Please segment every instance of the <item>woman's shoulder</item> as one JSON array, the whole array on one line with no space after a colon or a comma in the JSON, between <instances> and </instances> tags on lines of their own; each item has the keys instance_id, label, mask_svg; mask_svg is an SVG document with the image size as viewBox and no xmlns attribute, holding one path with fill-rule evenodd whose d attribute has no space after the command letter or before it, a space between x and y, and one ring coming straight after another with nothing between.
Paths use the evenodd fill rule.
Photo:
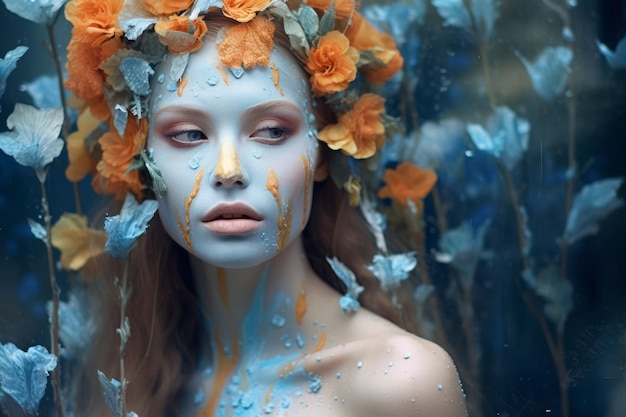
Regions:
<instances>
[{"instance_id":1,"label":"woman's shoulder","mask_svg":"<svg viewBox=\"0 0 626 417\"><path fill-rule=\"evenodd\" d=\"M388 416L463 417L467 416L464 397L456 367L447 352L436 344L407 332L387 321L366 312L353 319L344 341L320 352L315 359L315 370L327 376L326 380L336 378L329 385L327 394L331 393L335 403L340 403L345 415L374 416Z\"/></svg>"}]
</instances>

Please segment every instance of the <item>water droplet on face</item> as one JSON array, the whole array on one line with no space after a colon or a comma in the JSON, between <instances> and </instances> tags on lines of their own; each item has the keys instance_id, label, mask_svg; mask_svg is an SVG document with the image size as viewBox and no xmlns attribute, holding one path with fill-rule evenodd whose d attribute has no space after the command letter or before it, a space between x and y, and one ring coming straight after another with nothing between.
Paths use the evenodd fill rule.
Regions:
<instances>
[{"instance_id":1,"label":"water droplet on face","mask_svg":"<svg viewBox=\"0 0 626 417\"><path fill-rule=\"evenodd\" d=\"M255 159L260 159L262 156L262 151L260 150L254 150L252 153L253 157L257 158Z\"/></svg>"},{"instance_id":2,"label":"water droplet on face","mask_svg":"<svg viewBox=\"0 0 626 417\"><path fill-rule=\"evenodd\" d=\"M207 83L211 86L215 86L219 83L219 79L215 76L209 76L207 80Z\"/></svg>"},{"instance_id":3,"label":"water droplet on face","mask_svg":"<svg viewBox=\"0 0 626 417\"><path fill-rule=\"evenodd\" d=\"M363 364L363 363L362 361L358 361L357 364L357 368L360 368L358 369L362 368Z\"/></svg>"},{"instance_id":4,"label":"water droplet on face","mask_svg":"<svg viewBox=\"0 0 626 417\"><path fill-rule=\"evenodd\" d=\"M241 68L231 68L229 69L233 76L238 79L242 77L244 73L244 69L240 67Z\"/></svg>"}]
</instances>

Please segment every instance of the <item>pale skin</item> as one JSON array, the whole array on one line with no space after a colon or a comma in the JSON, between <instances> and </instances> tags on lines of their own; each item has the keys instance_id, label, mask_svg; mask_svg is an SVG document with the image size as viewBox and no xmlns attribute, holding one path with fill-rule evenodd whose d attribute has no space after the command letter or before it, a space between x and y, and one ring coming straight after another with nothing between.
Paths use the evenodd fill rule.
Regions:
<instances>
[{"instance_id":1,"label":"pale skin","mask_svg":"<svg viewBox=\"0 0 626 417\"><path fill-rule=\"evenodd\" d=\"M161 220L170 236L189 251L194 279L205 318L204 358L189 386L189 395L182 407L185 416L373 416L465 417L467 413L456 369L448 355L440 347L403 330L363 308L352 314L344 314L339 307L339 294L322 281L311 268L303 250L300 233L309 215L313 182L327 177L327 168L317 162L318 143L310 133L313 123L307 78L293 58L279 46L272 50L272 61L278 69L279 81L269 68L253 68L238 79L227 71L228 85L216 67L219 62L214 39L206 38L201 50L192 54L185 75L187 86L181 91L170 91L165 85L155 87L149 142L169 191L159 196Z\"/></svg>"}]
</instances>

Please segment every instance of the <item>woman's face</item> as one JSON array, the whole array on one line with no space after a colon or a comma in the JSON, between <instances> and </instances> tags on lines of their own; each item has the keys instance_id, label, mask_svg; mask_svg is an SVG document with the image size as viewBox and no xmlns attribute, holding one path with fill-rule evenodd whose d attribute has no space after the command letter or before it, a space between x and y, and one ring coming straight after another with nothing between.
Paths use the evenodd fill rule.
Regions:
<instances>
[{"instance_id":1,"label":"woman's face","mask_svg":"<svg viewBox=\"0 0 626 417\"><path fill-rule=\"evenodd\" d=\"M160 217L169 235L196 257L215 266L231 268L253 266L272 258L299 236L308 218L311 202L313 179L317 156L317 141L312 131L312 116L308 85L302 69L282 47L274 47L270 61L278 71L263 67L248 68L239 79L220 64L214 40L206 38L202 48L191 55L183 79L177 90L168 85L171 57L159 68L167 80L154 86L148 147L154 151L154 157L168 190L158 197Z\"/></svg>"}]
</instances>

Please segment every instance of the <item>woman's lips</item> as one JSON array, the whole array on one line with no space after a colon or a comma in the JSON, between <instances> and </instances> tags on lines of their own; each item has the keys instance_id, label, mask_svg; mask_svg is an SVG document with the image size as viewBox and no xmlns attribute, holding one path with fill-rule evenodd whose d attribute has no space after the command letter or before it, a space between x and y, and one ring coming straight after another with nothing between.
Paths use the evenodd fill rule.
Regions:
<instances>
[{"instance_id":1,"label":"woman's lips","mask_svg":"<svg viewBox=\"0 0 626 417\"><path fill-rule=\"evenodd\" d=\"M258 228L263 220L262 216L249 206L242 203L221 203L210 210L203 218L203 222L206 227L214 233L223 234L242 234L252 232Z\"/></svg>"}]
</instances>

